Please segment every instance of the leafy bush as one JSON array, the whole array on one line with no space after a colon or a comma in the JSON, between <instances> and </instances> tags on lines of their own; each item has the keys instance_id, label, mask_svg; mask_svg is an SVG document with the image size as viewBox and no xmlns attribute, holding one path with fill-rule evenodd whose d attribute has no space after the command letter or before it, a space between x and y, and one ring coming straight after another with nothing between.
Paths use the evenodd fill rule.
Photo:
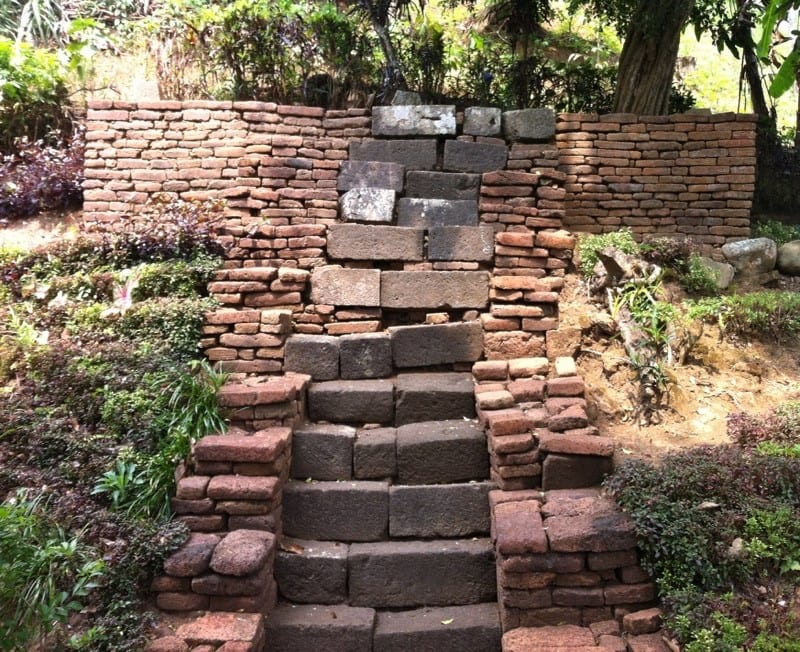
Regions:
<instances>
[{"instance_id":1,"label":"leafy bush","mask_svg":"<svg viewBox=\"0 0 800 652\"><path fill-rule=\"evenodd\" d=\"M727 432L731 439L739 446L748 450L757 449L761 452L776 454L786 454L791 456L794 448L800 447L800 402L790 401L782 404L772 410L759 415L753 415L745 412L731 413L727 419Z\"/></svg>"},{"instance_id":2,"label":"leafy bush","mask_svg":"<svg viewBox=\"0 0 800 652\"><path fill-rule=\"evenodd\" d=\"M699 295L715 295L718 291L718 287L716 278L709 268L705 265L697 254L691 254L683 272L679 274L679 283L688 293Z\"/></svg>"},{"instance_id":3,"label":"leafy bush","mask_svg":"<svg viewBox=\"0 0 800 652\"><path fill-rule=\"evenodd\" d=\"M744 294L710 298L689 302L688 312L691 317L719 323L726 335L761 338L779 342L796 337L800 332L800 294L792 292L771 290Z\"/></svg>"},{"instance_id":4,"label":"leafy bush","mask_svg":"<svg viewBox=\"0 0 800 652\"><path fill-rule=\"evenodd\" d=\"M65 623L70 615L83 609L81 602L96 587L104 569L104 562L96 557L96 553L81 542L79 534L73 536L47 518L42 494L31 498L21 491L14 499L0 504L0 633L0 650L27 649L28 645L38 642L59 623Z\"/></svg>"},{"instance_id":5,"label":"leafy bush","mask_svg":"<svg viewBox=\"0 0 800 652\"><path fill-rule=\"evenodd\" d=\"M48 146L42 141L22 142L14 153L4 156L0 163L0 220L23 218L48 210L79 208L82 202L83 160L84 143L81 132L77 132L71 140Z\"/></svg>"},{"instance_id":6,"label":"leafy bush","mask_svg":"<svg viewBox=\"0 0 800 652\"><path fill-rule=\"evenodd\" d=\"M773 220L767 220L765 221L756 221L751 225L751 229L753 237L763 237L771 239L779 246L791 241L800 240L800 225L792 225Z\"/></svg>"},{"instance_id":7,"label":"leafy bush","mask_svg":"<svg viewBox=\"0 0 800 652\"><path fill-rule=\"evenodd\" d=\"M684 235L674 236L652 236L645 238L640 247L640 253L643 259L658 266L672 268L679 271L684 271L691 256L697 252L697 247L691 239Z\"/></svg>"},{"instance_id":8,"label":"leafy bush","mask_svg":"<svg viewBox=\"0 0 800 652\"><path fill-rule=\"evenodd\" d=\"M33 141L43 138L52 132L68 134L71 126L71 118L64 108L67 104L68 92L65 83L66 69L55 52L34 47L26 43L0 37L0 152L12 152L16 141L23 138Z\"/></svg>"},{"instance_id":9,"label":"leafy bush","mask_svg":"<svg viewBox=\"0 0 800 652\"><path fill-rule=\"evenodd\" d=\"M639 254L639 245L635 240L630 229L625 228L615 232L596 235L585 235L578 238L577 249L580 271L585 278L590 277L593 273L594 268L598 261L597 253L608 247L614 247L625 253L632 254Z\"/></svg>"}]
</instances>

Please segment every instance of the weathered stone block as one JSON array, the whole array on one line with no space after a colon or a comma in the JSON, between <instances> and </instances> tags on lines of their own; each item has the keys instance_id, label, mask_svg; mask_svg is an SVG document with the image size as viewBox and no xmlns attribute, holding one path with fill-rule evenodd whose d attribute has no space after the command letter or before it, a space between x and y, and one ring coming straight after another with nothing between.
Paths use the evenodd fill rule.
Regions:
<instances>
[{"instance_id":1,"label":"weathered stone block","mask_svg":"<svg viewBox=\"0 0 800 652\"><path fill-rule=\"evenodd\" d=\"M284 538L282 542L282 548L277 555L275 565L275 574L280 593L291 602L306 604L337 604L345 602L347 598L347 557L349 550L349 545L338 542L312 541Z\"/></svg>"},{"instance_id":2,"label":"weathered stone block","mask_svg":"<svg viewBox=\"0 0 800 652\"><path fill-rule=\"evenodd\" d=\"M406 178L406 187L405 196L411 198L425 198L455 200L478 200L481 182L480 174L472 174L429 171L408 171Z\"/></svg>"},{"instance_id":3,"label":"weathered stone block","mask_svg":"<svg viewBox=\"0 0 800 652\"><path fill-rule=\"evenodd\" d=\"M395 476L397 471L396 452L396 432L394 428L379 428L375 429L364 429L357 432L354 448L354 475L356 479L381 479Z\"/></svg>"},{"instance_id":4,"label":"weathered stone block","mask_svg":"<svg viewBox=\"0 0 800 652\"><path fill-rule=\"evenodd\" d=\"M458 362L471 362L479 359L482 355L483 341L483 331L479 321L430 325L399 326L388 329L391 340L392 355L395 365L402 368L428 366Z\"/></svg>"},{"instance_id":5,"label":"weathered stone block","mask_svg":"<svg viewBox=\"0 0 800 652\"><path fill-rule=\"evenodd\" d=\"M467 135L492 137L501 135L502 131L502 110L494 107L467 107L464 112L463 134Z\"/></svg>"},{"instance_id":6,"label":"weathered stone block","mask_svg":"<svg viewBox=\"0 0 800 652\"><path fill-rule=\"evenodd\" d=\"M409 373L398 375L395 426L425 421L471 418L475 415L475 406L471 374L455 373Z\"/></svg>"},{"instance_id":7,"label":"weathered stone block","mask_svg":"<svg viewBox=\"0 0 800 652\"><path fill-rule=\"evenodd\" d=\"M429 230L428 251L428 259L439 261L468 261L487 262L492 260L494 255L494 229L489 225L474 227L433 227Z\"/></svg>"},{"instance_id":8,"label":"weathered stone block","mask_svg":"<svg viewBox=\"0 0 800 652\"><path fill-rule=\"evenodd\" d=\"M372 641L375 612L369 608L355 608L341 605L334 609L313 605L301 605L281 604L272 612L266 622L266 635L271 652L292 652L321 650L340 650L350 652L372 652Z\"/></svg>"},{"instance_id":9,"label":"weathered stone block","mask_svg":"<svg viewBox=\"0 0 800 652\"><path fill-rule=\"evenodd\" d=\"M341 360L340 365L342 379L367 379L382 378L390 376L392 372L392 348L389 336L384 333L365 333L359 334L345 335L339 338Z\"/></svg>"},{"instance_id":10,"label":"weathered stone block","mask_svg":"<svg viewBox=\"0 0 800 652\"><path fill-rule=\"evenodd\" d=\"M340 199L340 209L342 220L349 222L364 222L389 224L393 221L395 202L395 191L390 189L361 187L348 190Z\"/></svg>"},{"instance_id":11,"label":"weathered stone block","mask_svg":"<svg viewBox=\"0 0 800 652\"><path fill-rule=\"evenodd\" d=\"M505 169L509 149L504 145L498 145L465 141L449 140L445 143L443 168L448 171L476 173L480 174Z\"/></svg>"},{"instance_id":12,"label":"weathered stone block","mask_svg":"<svg viewBox=\"0 0 800 652\"><path fill-rule=\"evenodd\" d=\"M488 477L488 458L485 434L480 426L473 422L462 420L451 420L420 423L411 423L397 428L397 453L398 479L401 484L432 484L481 479Z\"/></svg>"},{"instance_id":13,"label":"weathered stone block","mask_svg":"<svg viewBox=\"0 0 800 652\"><path fill-rule=\"evenodd\" d=\"M311 278L311 299L313 303L340 306L356 306L375 307L380 305L380 270L374 269L349 269L338 266L325 266L316 268Z\"/></svg>"},{"instance_id":14,"label":"weathered stone block","mask_svg":"<svg viewBox=\"0 0 800 652\"><path fill-rule=\"evenodd\" d=\"M216 547L210 562L210 568L217 573L239 577L250 575L261 570L275 546L275 538L272 533L255 530L247 530L243 529L228 533Z\"/></svg>"},{"instance_id":15,"label":"weathered stone block","mask_svg":"<svg viewBox=\"0 0 800 652\"><path fill-rule=\"evenodd\" d=\"M377 106L372 108L372 130L374 136L440 136L455 135L456 131L455 106L441 105L399 105L395 106Z\"/></svg>"},{"instance_id":16,"label":"weathered stone block","mask_svg":"<svg viewBox=\"0 0 800 652\"><path fill-rule=\"evenodd\" d=\"M490 522L488 494L494 484L487 482L476 483L408 486L398 485L390 488L389 533L391 537L417 537L422 538L451 537L466 537L480 534L488 535Z\"/></svg>"},{"instance_id":17,"label":"weathered stone block","mask_svg":"<svg viewBox=\"0 0 800 652\"><path fill-rule=\"evenodd\" d=\"M397 202L397 226L428 228L435 226L478 226L478 208L477 201L469 200L454 200L423 198L414 198L404 197Z\"/></svg>"},{"instance_id":18,"label":"weathered stone block","mask_svg":"<svg viewBox=\"0 0 800 652\"><path fill-rule=\"evenodd\" d=\"M435 139L393 140L367 140L359 142L351 142L349 152L351 161L358 160L392 162L402 165L408 170L431 170L435 168L437 163L437 143Z\"/></svg>"},{"instance_id":19,"label":"weathered stone block","mask_svg":"<svg viewBox=\"0 0 800 652\"><path fill-rule=\"evenodd\" d=\"M420 228L408 228L389 226L373 226L344 224L330 225L327 244L329 257L333 259L350 260L388 260L421 261L423 257L424 230Z\"/></svg>"},{"instance_id":20,"label":"weathered stone block","mask_svg":"<svg viewBox=\"0 0 800 652\"><path fill-rule=\"evenodd\" d=\"M312 384L308 391L308 408L310 418L314 421L326 421L338 423L381 423L388 424L392 423L394 414L394 386L390 380L340 380Z\"/></svg>"},{"instance_id":21,"label":"weathered stone block","mask_svg":"<svg viewBox=\"0 0 800 652\"><path fill-rule=\"evenodd\" d=\"M341 191L347 191L357 188L383 188L392 190L398 193L403 192L405 167L396 163L376 161L342 161L337 182L337 189Z\"/></svg>"},{"instance_id":22,"label":"weathered stone block","mask_svg":"<svg viewBox=\"0 0 800 652\"><path fill-rule=\"evenodd\" d=\"M510 140L519 141L548 141L555 135L555 114L550 108L534 108L503 112L503 129L505 137Z\"/></svg>"},{"instance_id":23,"label":"weathered stone block","mask_svg":"<svg viewBox=\"0 0 800 652\"><path fill-rule=\"evenodd\" d=\"M286 370L310 375L315 381L332 380L339 377L339 346L337 338L323 335L309 335L297 334L288 338L285 345L284 369Z\"/></svg>"},{"instance_id":24,"label":"weathered stone block","mask_svg":"<svg viewBox=\"0 0 800 652\"><path fill-rule=\"evenodd\" d=\"M294 431L292 448L291 477L299 479L312 478L316 480L348 480L352 478L353 445L355 438L355 428L339 425L314 424L302 426Z\"/></svg>"},{"instance_id":25,"label":"weathered stone block","mask_svg":"<svg viewBox=\"0 0 800 652\"><path fill-rule=\"evenodd\" d=\"M388 532L388 482L361 481L357 482L324 482L308 483L290 480L285 486L283 497L284 532L289 536L313 540L362 541L377 541L385 538Z\"/></svg>"},{"instance_id":26,"label":"weathered stone block","mask_svg":"<svg viewBox=\"0 0 800 652\"><path fill-rule=\"evenodd\" d=\"M548 454L543 464L542 486L543 490L578 488L594 486L600 484L605 477L613 472L613 461L611 457L604 457L589 455Z\"/></svg>"},{"instance_id":27,"label":"weathered stone block","mask_svg":"<svg viewBox=\"0 0 800 652\"><path fill-rule=\"evenodd\" d=\"M427 271L386 271L381 273L381 295L380 306L390 308L421 308L434 309L483 308L488 304L489 288L489 278L486 272L467 272L457 271L449 272Z\"/></svg>"},{"instance_id":28,"label":"weathered stone block","mask_svg":"<svg viewBox=\"0 0 800 652\"><path fill-rule=\"evenodd\" d=\"M493 601L496 591L496 583L492 547L488 539L472 540L447 540L369 543L352 545L349 560L349 577L350 605L370 605L381 608L394 608L426 605L439 606Z\"/></svg>"}]
</instances>

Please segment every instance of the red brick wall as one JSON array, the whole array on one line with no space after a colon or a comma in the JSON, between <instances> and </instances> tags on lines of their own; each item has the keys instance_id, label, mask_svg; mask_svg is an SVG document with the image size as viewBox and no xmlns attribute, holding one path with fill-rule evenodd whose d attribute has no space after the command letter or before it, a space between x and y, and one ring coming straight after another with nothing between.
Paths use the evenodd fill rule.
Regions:
<instances>
[{"instance_id":1,"label":"red brick wall","mask_svg":"<svg viewBox=\"0 0 800 652\"><path fill-rule=\"evenodd\" d=\"M638 116L630 114L563 114L558 117L556 138L559 151L559 170L565 173L566 203L565 227L572 230L598 233L614 231L627 226L639 235L654 233L687 235L704 245L718 247L727 241L749 237L750 212L755 184L756 147L756 116L731 114L693 113L666 116Z\"/></svg>"}]
</instances>

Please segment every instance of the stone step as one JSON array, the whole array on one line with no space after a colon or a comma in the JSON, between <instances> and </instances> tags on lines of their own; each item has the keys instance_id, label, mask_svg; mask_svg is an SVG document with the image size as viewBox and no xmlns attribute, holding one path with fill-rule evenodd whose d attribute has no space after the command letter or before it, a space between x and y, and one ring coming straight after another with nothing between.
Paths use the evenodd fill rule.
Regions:
<instances>
[{"instance_id":1,"label":"stone step","mask_svg":"<svg viewBox=\"0 0 800 652\"><path fill-rule=\"evenodd\" d=\"M266 620L266 652L273 652L372 652L373 634L376 613L372 608L357 608L344 605L295 605L281 602Z\"/></svg>"},{"instance_id":2,"label":"stone step","mask_svg":"<svg viewBox=\"0 0 800 652\"><path fill-rule=\"evenodd\" d=\"M401 611L376 611L370 608L352 607L345 604L321 604L299 605L283 602L266 619L266 652L303 652L317 650L332 652L498 652L501 648L501 632L496 603L442 607L430 607Z\"/></svg>"},{"instance_id":3,"label":"stone step","mask_svg":"<svg viewBox=\"0 0 800 652\"><path fill-rule=\"evenodd\" d=\"M499 652L501 648L501 630L496 603L482 603L480 604L434 608L427 607L408 611L382 611L377 613L372 652Z\"/></svg>"},{"instance_id":4,"label":"stone step","mask_svg":"<svg viewBox=\"0 0 800 652\"><path fill-rule=\"evenodd\" d=\"M349 426L334 424L305 424L293 430L293 438L290 477L302 480L310 479L327 481L332 480L349 480L353 478L353 451L356 434L355 428Z\"/></svg>"},{"instance_id":5,"label":"stone step","mask_svg":"<svg viewBox=\"0 0 800 652\"><path fill-rule=\"evenodd\" d=\"M334 380L312 383L308 390L308 413L311 421L361 425L365 424L400 425L425 421L471 418L475 416L475 406L472 375L467 372L424 372L399 374L393 379ZM459 348L458 354L468 355L469 323L465 323L464 345ZM409 348L402 343L402 338L413 331L401 331L396 334L398 353ZM405 360L412 361L411 357L403 355Z\"/></svg>"},{"instance_id":6,"label":"stone step","mask_svg":"<svg viewBox=\"0 0 800 652\"><path fill-rule=\"evenodd\" d=\"M348 577L349 603L354 606L365 606L390 609L424 606L446 606L472 604L493 601L496 595L496 585L493 546L488 538L418 541L387 541L372 543L355 543L351 545L348 558Z\"/></svg>"},{"instance_id":7,"label":"stone step","mask_svg":"<svg viewBox=\"0 0 800 652\"><path fill-rule=\"evenodd\" d=\"M489 465L485 434L481 426L475 421L461 420L449 420L412 423L397 428L397 475L399 484L408 485L421 485L458 482L485 479L489 476Z\"/></svg>"},{"instance_id":8,"label":"stone step","mask_svg":"<svg viewBox=\"0 0 800 652\"><path fill-rule=\"evenodd\" d=\"M389 537L443 538L488 535L490 528L490 512L488 494L494 487L493 482L478 482L438 485L397 485L389 488Z\"/></svg>"},{"instance_id":9,"label":"stone step","mask_svg":"<svg viewBox=\"0 0 800 652\"><path fill-rule=\"evenodd\" d=\"M346 543L326 541L314 541L284 537L276 557L274 570L279 591L282 597L294 603L307 604L338 604L347 602L347 561L350 545Z\"/></svg>"}]
</instances>

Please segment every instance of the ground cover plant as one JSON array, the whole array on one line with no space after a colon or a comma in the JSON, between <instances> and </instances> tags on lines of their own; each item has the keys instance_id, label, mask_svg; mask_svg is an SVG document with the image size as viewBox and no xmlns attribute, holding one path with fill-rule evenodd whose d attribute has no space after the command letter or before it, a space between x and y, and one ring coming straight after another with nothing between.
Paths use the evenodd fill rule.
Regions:
<instances>
[{"instance_id":1,"label":"ground cover plant","mask_svg":"<svg viewBox=\"0 0 800 652\"><path fill-rule=\"evenodd\" d=\"M206 283L221 260L213 219L216 207L167 202L151 208L160 218L157 229L145 222L117 233L89 233L30 252L0 250L0 461L0 596L0 650L19 650L35 644L49 650L140 650L149 624L144 599L151 574L187 534L182 524L169 520L169 499L174 487L175 469L198 437L225 428L216 405L216 393L226 377L199 359L198 343L203 312L213 306L205 291Z\"/></svg>"},{"instance_id":2,"label":"ground cover plant","mask_svg":"<svg viewBox=\"0 0 800 652\"><path fill-rule=\"evenodd\" d=\"M625 461L605 485L632 518L636 529L645 567L655 578L665 613L665 626L688 652L751 650L800 650L800 596L795 589L800 575L800 459L792 453L800 440L796 427L800 413L796 402L761 417L738 413L729 418L729 432L736 445L691 449L667 455L657 467L640 460Z\"/></svg>"}]
</instances>

